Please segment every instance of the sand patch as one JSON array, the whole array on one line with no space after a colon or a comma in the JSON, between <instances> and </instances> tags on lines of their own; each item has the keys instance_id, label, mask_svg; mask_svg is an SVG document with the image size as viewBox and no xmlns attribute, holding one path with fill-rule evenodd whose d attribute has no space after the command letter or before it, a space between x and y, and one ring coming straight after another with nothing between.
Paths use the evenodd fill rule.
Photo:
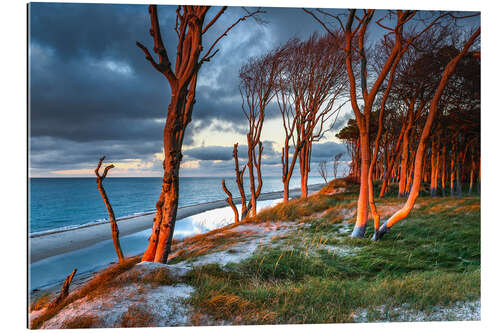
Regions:
<instances>
[{"instance_id":1,"label":"sand patch","mask_svg":"<svg viewBox=\"0 0 500 333\"><path fill-rule=\"evenodd\" d=\"M245 237L240 237L234 242L226 242L223 246L213 247L211 253L201 253L194 259L187 262L182 262L171 266L183 265L191 267L196 266L210 264L217 264L224 266L230 263L238 263L250 257L258 249L270 243L275 239L283 237L291 231L296 229L299 225L292 222L267 222L257 224L249 223L236 226L232 229L233 234L245 235ZM217 237L216 233L213 237ZM224 236L223 234L218 236Z\"/></svg>"},{"instance_id":2,"label":"sand patch","mask_svg":"<svg viewBox=\"0 0 500 333\"><path fill-rule=\"evenodd\" d=\"M165 326L183 326L189 323L190 310L185 301L194 291L193 287L185 284L159 285L152 283L142 283L132 282L123 284L116 288L112 288L99 295L88 295L73 302L65 307L49 320L44 323L41 328L58 328L71 327L71 325L87 325L91 327L113 327L136 326L142 327ZM125 281L131 281L143 279L151 273L166 272L171 276L183 275L187 270L182 267L177 267L156 263L145 262L136 265L131 269L115 279Z\"/></svg>"},{"instance_id":3,"label":"sand patch","mask_svg":"<svg viewBox=\"0 0 500 333\"><path fill-rule=\"evenodd\" d=\"M468 302L457 302L449 307L439 306L435 306L429 311L419 311L412 309L407 305L403 305L399 307L395 307L391 309L384 305L376 307L374 310L362 309L355 311L353 318L354 322L386 322L390 321L394 322L401 321L419 322L426 321L476 321L481 320L481 307L480 300ZM379 318L377 319L371 319L371 317Z\"/></svg>"}]
</instances>

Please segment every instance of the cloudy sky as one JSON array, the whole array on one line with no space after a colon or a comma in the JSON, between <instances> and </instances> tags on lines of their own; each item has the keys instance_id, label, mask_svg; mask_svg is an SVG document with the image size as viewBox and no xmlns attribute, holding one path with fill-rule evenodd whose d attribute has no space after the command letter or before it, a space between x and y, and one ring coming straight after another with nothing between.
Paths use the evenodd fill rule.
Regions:
<instances>
[{"instance_id":1,"label":"cloudy sky","mask_svg":"<svg viewBox=\"0 0 500 333\"><path fill-rule=\"evenodd\" d=\"M111 175L118 176L162 176L162 131L170 98L170 91L167 80L151 66L135 43L140 41L152 50L152 40L148 32L150 28L149 16L146 5L35 3L29 6L29 127L30 135L29 150L30 177L91 176L99 157L103 155L117 167ZM191 123L184 140L181 176L229 176L233 174L232 145L238 141L240 145L240 156L244 156L247 121L242 111L238 77L239 68L252 57L263 54L294 37L305 39L316 31L323 34L323 28L300 8L265 8L266 13L261 16L265 23L248 20L235 27L219 44L220 52L208 63L204 64L199 74L196 102ZM268 109L261 139L264 143L264 175L281 175L280 159L283 135L280 114L272 103ZM334 128L319 142L313 145L311 173L317 174L317 162L331 159L337 153L346 149L334 136L352 114L347 104L340 113ZM164 41L170 54L175 54L175 6L162 5L158 11ZM240 7L230 7L203 38L206 48L229 26L246 12ZM219 11L217 7L210 10L207 22ZM368 32L371 36L380 33L374 30Z\"/></svg>"},{"instance_id":2,"label":"cloudy sky","mask_svg":"<svg viewBox=\"0 0 500 333\"><path fill-rule=\"evenodd\" d=\"M104 155L118 167L111 173L116 176L160 176L162 172L162 132L170 96L170 90L166 79L151 67L135 44L138 40L152 49L152 40L148 33L150 26L147 6L143 5L34 3L29 7L30 167L30 177L91 176L99 157ZM220 51L213 60L202 67L198 80L197 101L184 143L181 176L233 175L232 145L236 142L240 143L240 155L244 155L246 120L242 112L238 81L238 70L250 57L261 55L292 37L305 38L315 31L322 32L321 27L300 9L286 8L266 8L265 24L249 20L237 26L220 44ZM283 135L277 107L270 105L261 139L264 143L264 175L281 175L280 155ZM159 16L164 40L170 54L175 53L175 6L159 6ZM313 162L330 159L335 153L346 150L343 145L335 141L333 131L313 147ZM208 44L245 12L242 7L230 7L205 37L204 44ZM348 110L344 110L337 123L337 129L347 117ZM212 8L209 13L213 17L219 8Z\"/></svg>"}]
</instances>

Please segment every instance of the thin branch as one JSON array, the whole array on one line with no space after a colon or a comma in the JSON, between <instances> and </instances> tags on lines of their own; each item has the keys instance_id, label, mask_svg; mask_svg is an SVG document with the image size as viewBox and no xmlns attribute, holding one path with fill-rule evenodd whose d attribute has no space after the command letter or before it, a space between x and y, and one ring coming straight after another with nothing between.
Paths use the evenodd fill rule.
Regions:
<instances>
[{"instance_id":1,"label":"thin branch","mask_svg":"<svg viewBox=\"0 0 500 333\"><path fill-rule=\"evenodd\" d=\"M310 15L319 23L323 26L323 27L329 34L334 35L334 33L329 29L325 23L316 16L313 12L308 10L304 8L301 9ZM343 31L345 31L345 30L341 22L340 23ZM319 12L319 9L318 10Z\"/></svg>"},{"instance_id":2,"label":"thin branch","mask_svg":"<svg viewBox=\"0 0 500 333\"><path fill-rule=\"evenodd\" d=\"M218 43L224 36L227 36L227 33L238 24L243 21L244 21L248 18L252 17L260 13L264 13L266 12L259 9L253 12L252 12L247 15L241 17L224 31L224 33L219 36L210 47L203 57L201 58L200 65L207 60L208 57L214 57L212 56L216 54L211 54L211 53L214 48Z\"/></svg>"},{"instance_id":3,"label":"thin branch","mask_svg":"<svg viewBox=\"0 0 500 333\"><path fill-rule=\"evenodd\" d=\"M214 24L225 11L227 8L227 6L225 6L221 8L221 9L217 14L206 26L203 30L202 33L203 34Z\"/></svg>"}]
</instances>

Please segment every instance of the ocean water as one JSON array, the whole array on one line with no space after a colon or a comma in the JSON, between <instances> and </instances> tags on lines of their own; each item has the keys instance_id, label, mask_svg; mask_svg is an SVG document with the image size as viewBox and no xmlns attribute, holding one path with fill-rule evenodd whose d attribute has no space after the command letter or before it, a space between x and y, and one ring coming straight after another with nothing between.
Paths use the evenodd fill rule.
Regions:
<instances>
[{"instance_id":1,"label":"ocean water","mask_svg":"<svg viewBox=\"0 0 500 333\"><path fill-rule=\"evenodd\" d=\"M95 178L31 178L29 184L29 233L36 233L75 227L86 224L90 224L108 220L108 215L104 203L98 191ZM114 211L116 218L138 215L153 211L160 193L161 183L161 178L127 178L109 177L104 180L103 184ZM186 177L180 180L179 207L225 199L226 195L221 188L221 177L190 178ZM281 191L283 187L280 177L265 177L263 181L262 193ZM234 179L226 178L226 184L235 197L240 197ZM300 178L291 178L290 189L300 188ZM323 183L322 177L309 177L309 185Z\"/></svg>"}]
</instances>

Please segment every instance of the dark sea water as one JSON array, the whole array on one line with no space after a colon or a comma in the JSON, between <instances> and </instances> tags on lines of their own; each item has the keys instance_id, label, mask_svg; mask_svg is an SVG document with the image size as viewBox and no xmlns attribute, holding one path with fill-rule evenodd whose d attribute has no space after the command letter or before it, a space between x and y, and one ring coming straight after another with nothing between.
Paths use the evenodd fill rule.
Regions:
<instances>
[{"instance_id":1,"label":"dark sea water","mask_svg":"<svg viewBox=\"0 0 500 333\"><path fill-rule=\"evenodd\" d=\"M108 216L105 206L97 188L95 178L31 178L29 193L29 232L34 233L58 229L63 229L107 220ZM116 178L110 177L105 179L103 183L117 218L137 215L154 210L155 204L160 194L161 178ZM180 178L180 207L206 202L224 199L227 197L221 187L221 177L216 177L208 178ZM281 177L266 177L263 182L262 193L281 191L282 187ZM240 196L233 179L226 178L226 184L236 198ZM309 177L309 185L323 183L322 177ZM300 188L300 178L292 178L290 188Z\"/></svg>"}]
</instances>

